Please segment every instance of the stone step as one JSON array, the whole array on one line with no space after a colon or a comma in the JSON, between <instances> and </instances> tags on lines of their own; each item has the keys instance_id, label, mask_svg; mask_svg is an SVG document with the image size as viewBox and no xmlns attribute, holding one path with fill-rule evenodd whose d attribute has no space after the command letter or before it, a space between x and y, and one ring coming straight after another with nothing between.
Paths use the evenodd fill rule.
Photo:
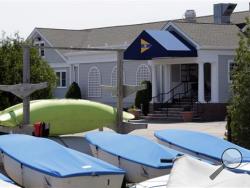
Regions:
<instances>
[{"instance_id":1,"label":"stone step","mask_svg":"<svg viewBox=\"0 0 250 188\"><path fill-rule=\"evenodd\" d=\"M185 108L177 107L171 107L169 108L160 108L157 110L162 111L169 111L171 109L173 111L183 111L184 109Z\"/></svg>"},{"instance_id":2,"label":"stone step","mask_svg":"<svg viewBox=\"0 0 250 188\"><path fill-rule=\"evenodd\" d=\"M169 120L174 121L172 120L178 121L182 121L182 118L180 117L169 117L171 116L161 117L147 116L142 116L142 118L149 120Z\"/></svg>"},{"instance_id":3,"label":"stone step","mask_svg":"<svg viewBox=\"0 0 250 188\"><path fill-rule=\"evenodd\" d=\"M177 117L182 115L179 113L175 113L163 114L159 114L151 113L149 114L148 115L148 116L155 117Z\"/></svg>"}]
</instances>

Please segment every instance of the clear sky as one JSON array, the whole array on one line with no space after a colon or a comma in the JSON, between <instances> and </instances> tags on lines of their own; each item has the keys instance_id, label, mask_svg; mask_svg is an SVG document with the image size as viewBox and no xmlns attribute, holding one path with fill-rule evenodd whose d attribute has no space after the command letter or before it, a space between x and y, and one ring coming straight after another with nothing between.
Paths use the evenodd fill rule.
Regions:
<instances>
[{"instance_id":1,"label":"clear sky","mask_svg":"<svg viewBox=\"0 0 250 188\"><path fill-rule=\"evenodd\" d=\"M6 32L6 35L12 35L16 32L20 33L21 37L26 38L32 31L36 27L56 28L73 29L82 29L118 25L141 23L166 20L171 19L182 18L186 9L195 9L197 16L212 14L214 3L228 3L228 1L222 0L0 0L0 31ZM238 4L235 11L249 10L249 0L229 0L230 3L236 3Z\"/></svg>"}]
</instances>

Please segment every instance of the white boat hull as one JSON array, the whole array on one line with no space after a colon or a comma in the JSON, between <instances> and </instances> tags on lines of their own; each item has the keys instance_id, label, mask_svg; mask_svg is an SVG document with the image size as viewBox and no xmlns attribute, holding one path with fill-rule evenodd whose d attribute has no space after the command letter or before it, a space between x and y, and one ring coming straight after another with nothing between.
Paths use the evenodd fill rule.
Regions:
<instances>
[{"instance_id":1,"label":"white boat hull","mask_svg":"<svg viewBox=\"0 0 250 188\"><path fill-rule=\"evenodd\" d=\"M7 155L3 154L2 159L3 164L5 170L9 177L15 181L16 183L25 188L75 188L90 187L101 188L105 187L110 188L117 188L121 187L124 175L123 174L119 175L109 175L87 176L83 176L69 177L61 178L48 175L23 165L17 161Z\"/></svg>"},{"instance_id":2,"label":"white boat hull","mask_svg":"<svg viewBox=\"0 0 250 188\"><path fill-rule=\"evenodd\" d=\"M0 180L0 187L3 188L20 188L20 187L10 183L6 182L2 180Z\"/></svg>"},{"instance_id":3,"label":"white boat hull","mask_svg":"<svg viewBox=\"0 0 250 188\"><path fill-rule=\"evenodd\" d=\"M156 178L150 179L146 181L138 183L135 185L134 185L131 187L129 188L166 188L167 186L167 185L169 178L170 175L163 175L165 176L161 176Z\"/></svg>"},{"instance_id":4,"label":"white boat hull","mask_svg":"<svg viewBox=\"0 0 250 188\"><path fill-rule=\"evenodd\" d=\"M145 180L161 176L167 174L169 174L171 169L159 169L147 166L134 162L125 159L112 154L105 151L100 148L97 149L95 145L90 144L91 151L93 156L109 163L122 169L126 172L125 178L126 182L135 183L145 181Z\"/></svg>"},{"instance_id":5,"label":"white boat hull","mask_svg":"<svg viewBox=\"0 0 250 188\"><path fill-rule=\"evenodd\" d=\"M167 147L183 153L193 156L199 159L202 159L206 161L210 161L212 164L219 165L221 164L221 162L217 160L210 158L204 155L198 154L194 152L188 150L177 146L169 143L167 142L162 141L159 139L157 139L157 141L158 143Z\"/></svg>"}]
</instances>

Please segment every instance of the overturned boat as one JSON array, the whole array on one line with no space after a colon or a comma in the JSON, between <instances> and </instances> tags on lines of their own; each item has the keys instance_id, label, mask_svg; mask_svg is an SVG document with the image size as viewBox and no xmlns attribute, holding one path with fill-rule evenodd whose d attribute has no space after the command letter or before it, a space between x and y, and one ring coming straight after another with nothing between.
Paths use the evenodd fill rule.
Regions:
<instances>
[{"instance_id":1,"label":"overturned boat","mask_svg":"<svg viewBox=\"0 0 250 188\"><path fill-rule=\"evenodd\" d=\"M55 142L44 138L37 138L32 136L13 134L11 135L5 135L0 137L0 149L2 153L2 162L5 170L9 177L15 181L18 184L26 188L45 188L49 187L52 188L93 187L98 188L107 187L114 188L121 187L124 176L124 171L114 166L93 157L62 146Z\"/></svg>"},{"instance_id":2,"label":"overturned boat","mask_svg":"<svg viewBox=\"0 0 250 188\"><path fill-rule=\"evenodd\" d=\"M179 130L169 129L171 130L156 131L154 135L158 140L159 143L164 145L168 147L204 160L210 161L214 164L221 164L221 158L224 151L230 148L234 148L240 151L242 155L242 165L238 168L233 171L241 173L243 172L250 173L250 165L248 164L250 161L250 150L249 150L227 141L211 135L204 133L192 131L183 130Z\"/></svg>"},{"instance_id":3,"label":"overturned boat","mask_svg":"<svg viewBox=\"0 0 250 188\"><path fill-rule=\"evenodd\" d=\"M245 174L240 174L234 173L225 169L213 180L208 177L217 170L219 166L212 165L208 163L186 155L181 156L183 157L178 158L175 162L170 175L167 175L141 182L131 187L132 188L166 188L189 187L204 187L209 188L234 187L238 187L245 188L250 187L250 180L249 175Z\"/></svg>"},{"instance_id":4,"label":"overturned boat","mask_svg":"<svg viewBox=\"0 0 250 188\"><path fill-rule=\"evenodd\" d=\"M142 137L133 135L123 135L111 132L92 132L85 135L86 139L90 144L91 150L93 155L98 158L108 162L126 171L126 175L125 178L127 182L138 182L143 181L147 179L169 174L173 164L173 160L181 154L171 149L166 148L154 142Z\"/></svg>"},{"instance_id":5,"label":"overturned boat","mask_svg":"<svg viewBox=\"0 0 250 188\"><path fill-rule=\"evenodd\" d=\"M83 132L88 131L107 126L108 127L113 128L115 124L116 120L116 116L117 110L111 106L104 104L87 100L75 99L48 99L44 100L35 100L30 102L30 123L34 124L37 122L44 122L49 125L48 134L50 136L54 136L66 134L71 134ZM0 112L0 125L4 127L11 128L17 127L22 124L23 120L23 104L18 104L8 108ZM135 117L131 114L123 111L123 120L127 121Z\"/></svg>"}]
</instances>

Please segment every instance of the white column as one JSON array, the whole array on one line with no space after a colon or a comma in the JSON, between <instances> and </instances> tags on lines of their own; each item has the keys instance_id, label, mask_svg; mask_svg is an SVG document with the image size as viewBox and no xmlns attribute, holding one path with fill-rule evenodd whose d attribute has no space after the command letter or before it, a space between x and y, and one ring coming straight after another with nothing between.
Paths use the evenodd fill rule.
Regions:
<instances>
[{"instance_id":1,"label":"white column","mask_svg":"<svg viewBox=\"0 0 250 188\"><path fill-rule=\"evenodd\" d=\"M164 76L163 71L163 65L161 65L163 64L159 65L160 71L159 69L160 73L159 72L160 76L159 74L160 79L159 81L160 83L160 85L159 92L162 93L164 92L163 79L163 74Z\"/></svg>"},{"instance_id":2,"label":"white column","mask_svg":"<svg viewBox=\"0 0 250 188\"><path fill-rule=\"evenodd\" d=\"M157 88L156 73L156 69L155 65L156 66L154 62L151 60L149 62L150 67L151 65L152 75L152 97L155 97L157 94ZM155 98L151 101L152 103L157 102L157 99Z\"/></svg>"},{"instance_id":3,"label":"white column","mask_svg":"<svg viewBox=\"0 0 250 188\"><path fill-rule=\"evenodd\" d=\"M198 73L198 98L199 102L203 103L204 101L204 63L202 62L201 61L198 65L199 68Z\"/></svg>"},{"instance_id":4,"label":"white column","mask_svg":"<svg viewBox=\"0 0 250 188\"><path fill-rule=\"evenodd\" d=\"M171 85L171 65L167 64L165 65L164 66L164 93L166 93L170 91ZM168 100L170 96L169 95L165 95L164 100Z\"/></svg>"},{"instance_id":5,"label":"white column","mask_svg":"<svg viewBox=\"0 0 250 188\"><path fill-rule=\"evenodd\" d=\"M216 103L220 102L219 101L219 90L218 75L218 62L214 62L212 63L211 64L211 102Z\"/></svg>"}]
</instances>

